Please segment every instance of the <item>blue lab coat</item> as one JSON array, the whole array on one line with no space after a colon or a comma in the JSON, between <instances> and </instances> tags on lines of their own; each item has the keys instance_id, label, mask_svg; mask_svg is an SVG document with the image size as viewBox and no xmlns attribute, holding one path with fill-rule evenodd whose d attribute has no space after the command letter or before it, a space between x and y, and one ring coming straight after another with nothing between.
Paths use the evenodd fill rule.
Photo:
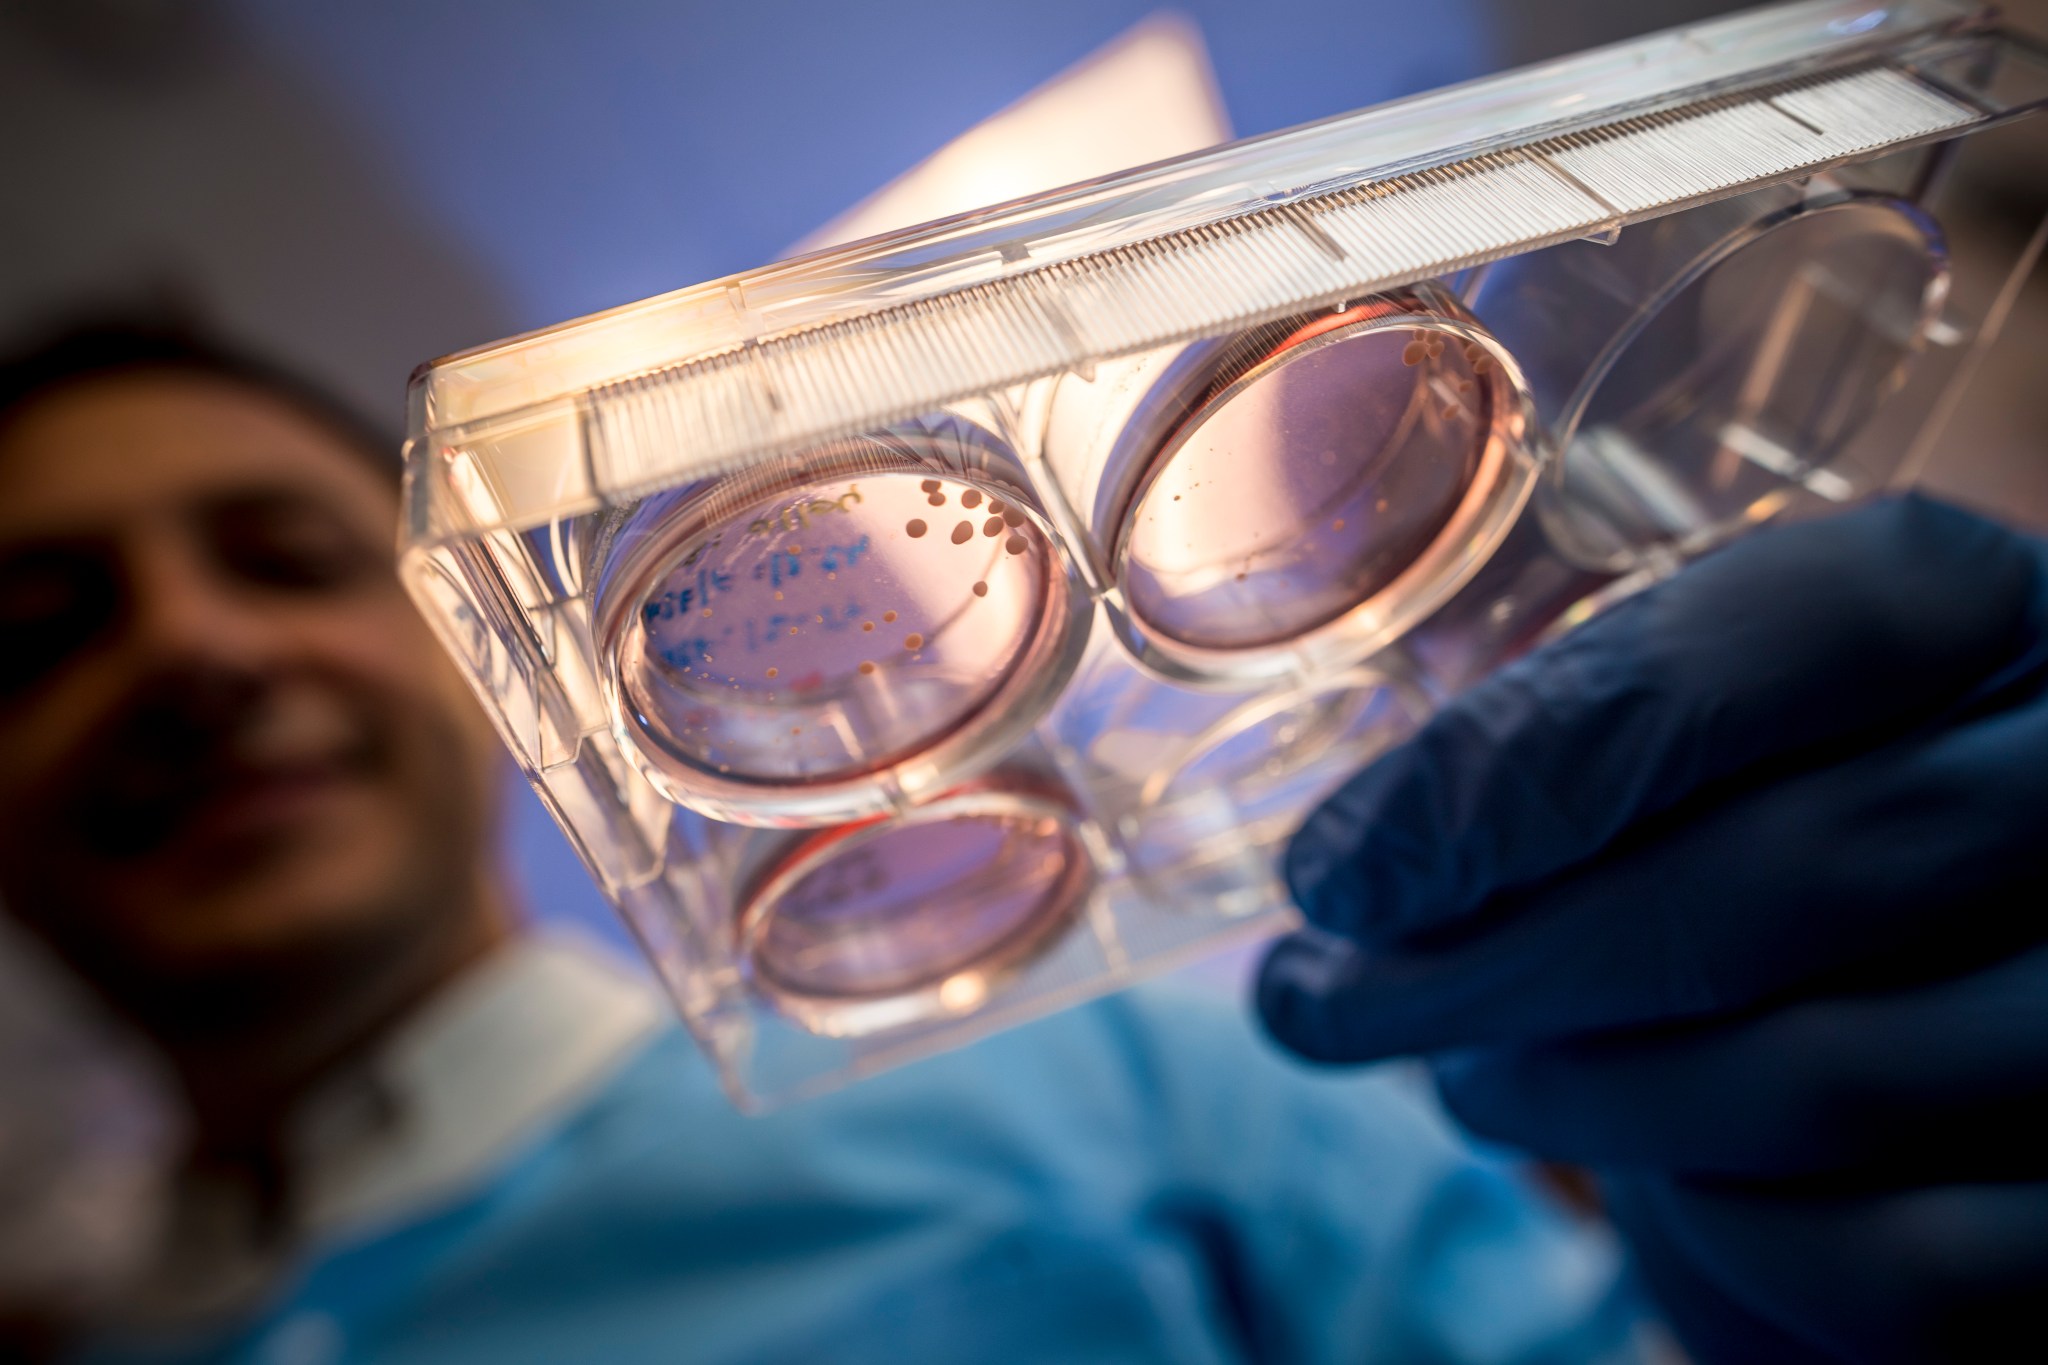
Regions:
<instances>
[{"instance_id":1,"label":"blue lab coat","mask_svg":"<svg viewBox=\"0 0 2048 1365\"><path fill-rule=\"evenodd\" d=\"M1512 1173L1474 1158L1400 1077L1312 1072L1278 1059L1229 1005L1154 988L1069 1012L760 1119L736 1114L680 1031L662 1027L578 1104L537 1124L508 1161L455 1196L307 1253L262 1311L218 1339L155 1349L93 1352L93 1359L298 1365L562 1362L1087 1362L1584 1362L1628 1359L1632 1309L1610 1244L1546 1206Z\"/></svg>"}]
</instances>

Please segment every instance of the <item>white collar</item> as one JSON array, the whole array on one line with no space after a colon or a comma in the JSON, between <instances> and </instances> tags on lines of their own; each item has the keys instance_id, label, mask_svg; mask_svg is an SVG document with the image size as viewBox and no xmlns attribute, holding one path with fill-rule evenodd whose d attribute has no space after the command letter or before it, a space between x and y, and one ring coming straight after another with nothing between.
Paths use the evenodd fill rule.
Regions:
<instances>
[{"instance_id":1,"label":"white collar","mask_svg":"<svg viewBox=\"0 0 2048 1365\"><path fill-rule=\"evenodd\" d=\"M315 1092L294 1117L289 1153L297 1185L301 1235L317 1240L401 1219L464 1192L495 1170L549 1123L569 1113L619 1069L660 1025L667 1008L654 986L607 951L566 936L522 936L457 979L391 1033L362 1063Z\"/></svg>"}]
</instances>

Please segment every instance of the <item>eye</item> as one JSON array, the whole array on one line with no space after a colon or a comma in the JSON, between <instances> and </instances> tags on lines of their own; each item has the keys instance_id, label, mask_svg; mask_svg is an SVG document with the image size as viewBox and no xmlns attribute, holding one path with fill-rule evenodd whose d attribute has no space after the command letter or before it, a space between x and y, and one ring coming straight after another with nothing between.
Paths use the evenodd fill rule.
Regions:
<instances>
[{"instance_id":1,"label":"eye","mask_svg":"<svg viewBox=\"0 0 2048 1365\"><path fill-rule=\"evenodd\" d=\"M296 495L266 495L220 503L207 512L205 534L216 563L232 577L253 585L292 591L326 591L352 587L390 570L387 547L326 506Z\"/></svg>"},{"instance_id":2,"label":"eye","mask_svg":"<svg viewBox=\"0 0 2048 1365\"><path fill-rule=\"evenodd\" d=\"M0 555L0 696L13 696L58 672L71 657L88 647L107 627L119 610L119 590L114 567L102 556L82 548L41 547Z\"/></svg>"}]
</instances>

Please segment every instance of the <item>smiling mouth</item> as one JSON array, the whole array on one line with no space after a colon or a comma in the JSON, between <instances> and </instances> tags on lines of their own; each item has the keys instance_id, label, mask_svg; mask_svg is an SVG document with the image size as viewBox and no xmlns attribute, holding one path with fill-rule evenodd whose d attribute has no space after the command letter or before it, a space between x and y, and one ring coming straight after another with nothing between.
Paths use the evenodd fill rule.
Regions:
<instances>
[{"instance_id":1,"label":"smiling mouth","mask_svg":"<svg viewBox=\"0 0 2048 1365\"><path fill-rule=\"evenodd\" d=\"M332 762L230 772L206 795L172 820L171 840L209 845L258 841L284 835L332 815L332 803L363 785L364 774L356 763Z\"/></svg>"}]
</instances>

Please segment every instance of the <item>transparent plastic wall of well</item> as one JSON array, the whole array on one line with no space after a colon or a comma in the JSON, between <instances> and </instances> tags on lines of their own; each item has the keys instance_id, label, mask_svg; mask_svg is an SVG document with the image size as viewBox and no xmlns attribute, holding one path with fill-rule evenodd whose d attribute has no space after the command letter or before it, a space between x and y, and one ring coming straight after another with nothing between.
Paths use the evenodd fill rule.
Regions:
<instances>
[{"instance_id":1,"label":"transparent plastic wall of well","mask_svg":"<svg viewBox=\"0 0 2048 1365\"><path fill-rule=\"evenodd\" d=\"M411 587L488 703L506 740L658 967L682 1014L743 1103L796 1096L1078 1000L1289 923L1275 857L1307 810L1459 688L1728 537L1771 519L1817 514L1894 485L1937 448L1938 423L1995 328L2023 258L1954 260L1944 236L1941 191L1969 140L1923 144L1467 271L1226 333L1102 360L699 481L603 500L520 530L415 524L404 564ZM488 479L457 450L411 474L448 481L414 509L488 505L512 469L575 470L558 427L498 434Z\"/></svg>"}]
</instances>

